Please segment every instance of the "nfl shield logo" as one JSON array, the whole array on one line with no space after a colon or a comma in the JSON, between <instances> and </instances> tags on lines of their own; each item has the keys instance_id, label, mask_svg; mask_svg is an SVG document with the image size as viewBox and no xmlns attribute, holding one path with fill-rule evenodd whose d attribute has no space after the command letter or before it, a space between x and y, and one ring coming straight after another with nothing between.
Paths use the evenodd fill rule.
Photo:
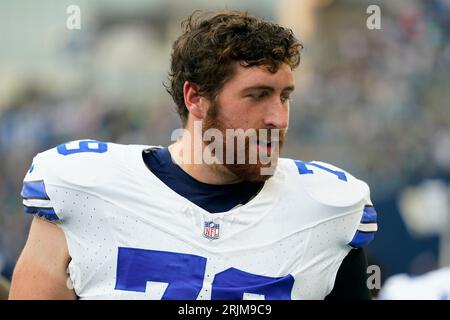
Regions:
<instances>
[{"instance_id":1,"label":"nfl shield logo","mask_svg":"<svg viewBox=\"0 0 450 320\"><path fill-rule=\"evenodd\" d=\"M203 234L206 238L211 239L218 239L219 237L219 224L217 224L212 221L209 221L204 223L204 232Z\"/></svg>"}]
</instances>

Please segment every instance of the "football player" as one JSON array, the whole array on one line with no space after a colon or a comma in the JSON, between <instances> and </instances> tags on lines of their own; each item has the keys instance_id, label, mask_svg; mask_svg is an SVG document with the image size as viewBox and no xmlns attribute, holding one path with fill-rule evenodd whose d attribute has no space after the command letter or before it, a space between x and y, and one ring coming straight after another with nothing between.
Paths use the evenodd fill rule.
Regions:
<instances>
[{"instance_id":1,"label":"football player","mask_svg":"<svg viewBox=\"0 0 450 320\"><path fill-rule=\"evenodd\" d=\"M412 276L405 274L397 274L387 279L380 292L379 299L382 300L450 300L450 267L446 267L431 271L419 276Z\"/></svg>"},{"instance_id":2,"label":"football player","mask_svg":"<svg viewBox=\"0 0 450 320\"><path fill-rule=\"evenodd\" d=\"M292 70L299 65L301 44L289 29L242 12L227 11L208 15L192 14L183 25L183 32L173 45L170 79L167 89L176 103L184 130L180 138L168 147L117 144L91 140L72 141L38 154L25 177L21 195L26 212L36 216L32 223L28 240L15 268L10 297L16 299L233 299L370 299L366 284L366 263L363 248L371 241L377 228L375 211L372 205L367 184L333 165L316 161L308 162L277 157L285 139L289 114L289 99L295 87ZM213 159L223 160L225 156L218 151L221 146L232 150L231 161L195 161L196 146L209 147L214 143L216 148L211 154ZM258 131L253 140L244 136L244 144L230 149L241 135L229 137L225 132L238 129ZM254 151L269 156L269 163L258 158L256 162L249 161ZM204 139L206 132L215 133L215 139ZM195 131L200 122L202 135ZM245 162L237 161L241 155Z\"/></svg>"}]
</instances>

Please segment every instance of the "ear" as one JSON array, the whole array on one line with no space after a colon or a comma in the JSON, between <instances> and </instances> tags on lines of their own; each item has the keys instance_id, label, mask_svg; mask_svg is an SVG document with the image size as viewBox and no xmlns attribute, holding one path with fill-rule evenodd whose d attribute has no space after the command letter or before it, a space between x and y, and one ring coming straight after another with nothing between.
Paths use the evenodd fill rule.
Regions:
<instances>
[{"instance_id":1,"label":"ear","mask_svg":"<svg viewBox=\"0 0 450 320\"><path fill-rule=\"evenodd\" d=\"M199 88L197 84L187 81L186 80L183 87L184 101L189 113L198 119L203 119L206 114L206 100L199 92Z\"/></svg>"}]
</instances>

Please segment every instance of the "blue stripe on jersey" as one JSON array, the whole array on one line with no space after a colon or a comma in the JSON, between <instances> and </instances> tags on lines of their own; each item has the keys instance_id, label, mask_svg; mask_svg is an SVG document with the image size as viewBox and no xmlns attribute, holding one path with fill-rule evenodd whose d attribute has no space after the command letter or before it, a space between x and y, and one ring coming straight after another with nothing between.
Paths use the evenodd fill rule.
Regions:
<instances>
[{"instance_id":1,"label":"blue stripe on jersey","mask_svg":"<svg viewBox=\"0 0 450 320\"><path fill-rule=\"evenodd\" d=\"M367 232L357 231L353 239L349 244L351 246L355 248L360 248L365 246L369 244L374 238L375 232Z\"/></svg>"},{"instance_id":2,"label":"blue stripe on jersey","mask_svg":"<svg viewBox=\"0 0 450 320\"><path fill-rule=\"evenodd\" d=\"M361 221L361 223L376 223L377 221L377 214L375 209L371 206L367 206L364 208L363 215Z\"/></svg>"},{"instance_id":3,"label":"blue stripe on jersey","mask_svg":"<svg viewBox=\"0 0 450 320\"><path fill-rule=\"evenodd\" d=\"M59 218L56 214L53 208L46 208L32 207L24 206L24 209L25 213L36 215L40 217L44 217L46 219L50 221L55 221L59 220Z\"/></svg>"},{"instance_id":4,"label":"blue stripe on jersey","mask_svg":"<svg viewBox=\"0 0 450 320\"><path fill-rule=\"evenodd\" d=\"M22 198L27 199L37 199L50 200L50 199L46 191L44 181L39 181L24 182L23 187L21 193Z\"/></svg>"}]
</instances>

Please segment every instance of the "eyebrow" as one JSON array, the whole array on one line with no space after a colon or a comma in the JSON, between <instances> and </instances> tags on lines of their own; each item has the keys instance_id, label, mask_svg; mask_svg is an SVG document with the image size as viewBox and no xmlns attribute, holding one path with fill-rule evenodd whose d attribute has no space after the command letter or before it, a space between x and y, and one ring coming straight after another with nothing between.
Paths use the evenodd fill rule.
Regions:
<instances>
[{"instance_id":1,"label":"eyebrow","mask_svg":"<svg viewBox=\"0 0 450 320\"><path fill-rule=\"evenodd\" d=\"M257 86L253 86L245 88L241 91L244 93L255 90L267 90L271 92L275 92L275 88L270 86L264 85L255 85ZM293 86L288 86L282 89L282 92L287 91L294 91L295 89L296 88L292 85Z\"/></svg>"}]
</instances>

